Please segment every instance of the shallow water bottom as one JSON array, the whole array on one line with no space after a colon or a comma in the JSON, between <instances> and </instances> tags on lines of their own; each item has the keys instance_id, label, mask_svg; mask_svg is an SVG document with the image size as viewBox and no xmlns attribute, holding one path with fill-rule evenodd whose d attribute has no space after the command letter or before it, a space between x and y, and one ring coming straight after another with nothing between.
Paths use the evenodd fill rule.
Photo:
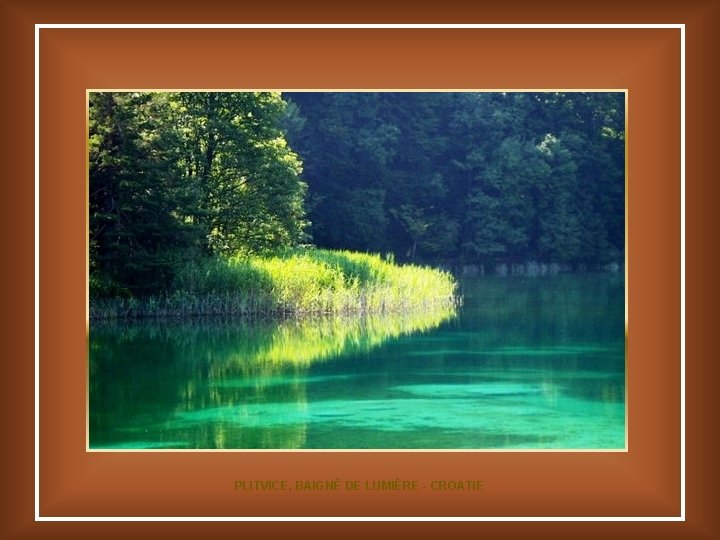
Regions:
<instances>
[{"instance_id":1,"label":"shallow water bottom","mask_svg":"<svg viewBox=\"0 0 720 540\"><path fill-rule=\"evenodd\" d=\"M624 293L622 280L610 275L545 277L525 280L487 278L463 283L465 302L457 314L406 320L284 322L247 325L232 321L156 325L100 326L91 330L90 377L90 448L139 449L200 448L283 449L623 449L625 445Z\"/></svg>"}]
</instances>

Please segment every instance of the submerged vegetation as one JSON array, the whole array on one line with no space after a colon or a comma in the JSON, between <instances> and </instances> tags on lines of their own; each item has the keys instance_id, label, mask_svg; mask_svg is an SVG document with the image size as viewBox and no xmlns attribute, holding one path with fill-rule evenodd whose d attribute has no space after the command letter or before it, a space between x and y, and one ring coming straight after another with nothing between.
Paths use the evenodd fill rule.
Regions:
<instances>
[{"instance_id":1,"label":"submerged vegetation","mask_svg":"<svg viewBox=\"0 0 720 540\"><path fill-rule=\"evenodd\" d=\"M272 255L213 258L190 262L179 270L170 290L164 294L140 298L120 298L92 299L90 316L94 319L233 314L247 316L334 314L360 314L408 312L438 308L447 309L454 305L456 284L451 275L445 271L413 265L396 265L390 256L383 259L380 255L315 249L289 249Z\"/></svg>"}]
</instances>

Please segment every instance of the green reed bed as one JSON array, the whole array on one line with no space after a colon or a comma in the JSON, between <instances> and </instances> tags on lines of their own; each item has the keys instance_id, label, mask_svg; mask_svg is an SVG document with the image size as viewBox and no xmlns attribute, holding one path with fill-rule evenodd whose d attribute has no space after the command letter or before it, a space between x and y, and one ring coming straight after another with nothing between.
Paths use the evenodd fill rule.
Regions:
<instances>
[{"instance_id":1,"label":"green reed bed","mask_svg":"<svg viewBox=\"0 0 720 540\"><path fill-rule=\"evenodd\" d=\"M169 317L198 315L291 316L328 313L352 314L406 312L454 304L456 284L451 274L441 270L413 265L397 265L391 259L372 254L314 249L297 249L266 256L213 259L190 263L178 271L171 290L164 294L142 299L133 298L91 299L91 318Z\"/></svg>"}]
</instances>

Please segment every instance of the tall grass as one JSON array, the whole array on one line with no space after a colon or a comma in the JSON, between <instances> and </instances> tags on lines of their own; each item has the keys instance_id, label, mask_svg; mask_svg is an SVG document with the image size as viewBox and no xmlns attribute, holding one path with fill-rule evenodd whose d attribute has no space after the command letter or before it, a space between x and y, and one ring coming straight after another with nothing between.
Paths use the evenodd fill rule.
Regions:
<instances>
[{"instance_id":1,"label":"tall grass","mask_svg":"<svg viewBox=\"0 0 720 540\"><path fill-rule=\"evenodd\" d=\"M171 290L164 295L143 299L129 299L91 300L91 318L236 314L251 316L296 315L331 313L340 314L361 314L406 312L454 304L456 284L449 272L415 265L397 265L390 259L373 254L315 249L294 249L263 257L238 257L226 259L211 259L191 263L180 269Z\"/></svg>"}]
</instances>

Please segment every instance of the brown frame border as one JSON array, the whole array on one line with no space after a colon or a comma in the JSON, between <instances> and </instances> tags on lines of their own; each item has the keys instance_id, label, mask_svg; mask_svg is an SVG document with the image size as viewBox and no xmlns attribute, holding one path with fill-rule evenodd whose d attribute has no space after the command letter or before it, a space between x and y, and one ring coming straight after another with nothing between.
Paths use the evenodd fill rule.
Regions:
<instances>
[{"instance_id":1,"label":"brown frame border","mask_svg":"<svg viewBox=\"0 0 720 540\"><path fill-rule=\"evenodd\" d=\"M432 65L434 72L463 49L485 52L498 40L506 47L511 44L524 54L539 43L559 65L577 67L560 87L599 87L611 77L629 90L629 140L653 139L653 145L666 145L664 171L644 162L642 144L629 143L628 174L631 179L650 173L661 176L667 185L678 182L679 117L652 117L652 110L678 108L679 92L659 99L651 94L659 86L679 86L680 29L594 29L577 35L574 29L404 29L356 29L344 32L333 29L112 29L93 35L94 29L41 28L40 32L40 106L41 112L40 185L54 200L63 199L63 207L44 211L41 197L41 213L53 214L54 229L41 231L41 253L55 253L42 245L73 247L81 223L70 216L85 210L72 195L80 154L70 143L58 150L44 142L60 140L64 130L75 127L74 114L85 120L85 110L72 107L72 98L104 77L113 89L135 74L131 87L156 87L182 67L197 48L216 62L201 75L179 80L175 84L210 80L209 88L262 88L268 86L269 67L282 61L275 46L284 50L303 39L305 54L323 66L306 74L278 74L287 86L353 87L358 70L372 89L390 77L390 67ZM600 490L605 497L617 490L635 494L641 505L618 497L614 504L543 504L515 505L513 511L488 502L480 516L649 516L680 517L678 454L654 451L659 461L652 466L676 471L674 480L665 479L651 504L645 481L657 482L657 473L644 469L651 447L669 448L679 439L679 389L667 370L656 368L656 387L640 388L637 375L651 368L633 353L632 343L643 341L642 329L631 320L632 335L628 349L629 449L624 455L580 454L463 454L382 453L270 454L263 452L232 454L140 453L108 452L79 455L66 442L75 438L76 369L40 361L40 426L41 442L40 455L41 479L40 516L72 515L83 508L57 493L66 482L54 475L82 475L90 462L97 462L105 484L122 484L125 498L139 488L156 500L165 500L171 491L164 486L179 469L197 494L210 498L222 490L224 471L216 466L222 456L229 463L248 463L258 478L277 478L277 461L293 465L281 478L296 481L310 474L315 478L331 477L373 479L374 470L385 469L387 477L416 478L429 486L433 479L461 479L480 464L503 470L502 476L491 476L485 481L496 494L503 484L522 486L511 471L526 461L544 464L535 471L527 470L525 483L544 487L532 491L537 498L548 491L561 498ZM326 503L327 514L306 504L319 495L293 492L290 515L311 516L355 515L360 516L476 516L477 498L464 494L397 494L339 493ZM76 487L78 496L95 496L86 516L156 516L191 515L232 516L235 510L228 500L216 501L214 507L152 504L147 500L102 505L96 496L106 491L93 477ZM86 269L78 252L73 264L58 264L68 277L60 282L41 270L41 282L53 282L62 295L46 295L45 312L59 314L60 305L75 313L75 298L70 276ZM633 259L644 249L633 242L633 223L658 227L656 209L641 208L629 198L629 252ZM478 87L479 80L452 67L441 77L418 74L423 88L451 80L451 88ZM357 50L369 42L390 56L400 49L397 59L372 62L380 74L337 66L367 61L367 52ZM234 493L246 506L243 516L282 516L287 514L261 502L260 495ZM637 306L648 302L651 292L638 283L636 269L642 272L642 262L628 265L628 299ZM233 65L233 56L222 49L234 51L256 49L242 78L222 73L223 66ZM672 427L643 425L636 411L646 408L660 409ZM41 344L73 350L66 337L47 329L41 317ZM608 53L592 51L610 42L621 43L627 60L608 65ZM143 51L153 51L166 65L159 76L141 70L158 66L136 60ZM664 350L678 350L679 332L666 332ZM502 64L530 69L530 60L516 54ZM352 61L322 52L331 44L352 55ZM627 468L640 473L644 480L635 484L621 481ZM177 462L177 468L158 471L158 457ZM487 68L492 80L508 80L508 74L496 75L495 58ZM678 212L663 201L664 214L677 224ZM547 485L560 481L576 478L568 487L554 490ZM679 323L674 316L656 316L655 324ZM592 73L576 70L592 54ZM43 450L47 447L67 449L63 458ZM538 71L523 79L522 89L538 77ZM669 367L678 358L659 351ZM328 79L321 72L335 64L336 72ZM647 189L641 180L633 180L636 192ZM616 478L612 487L601 488L606 477ZM652 55L664 59L658 63L646 62ZM203 477L211 477L215 485L203 485ZM572 459L578 461L572 472L566 468ZM45 373L56 383L44 386ZM618 63L628 72L618 77ZM361 511L355 502L361 497L365 501ZM582 52L566 53L571 44ZM120 50L132 44L135 54ZM391 87L403 87L403 81L396 79ZM98 62L110 60L111 70ZM62 192L49 186L64 185ZM658 400L661 388L665 401Z\"/></svg>"},{"instance_id":2,"label":"brown frame border","mask_svg":"<svg viewBox=\"0 0 720 540\"><path fill-rule=\"evenodd\" d=\"M687 111L688 125L693 127L688 133L687 166L688 176L694 179L687 201L688 210L687 219L688 232L698 233L712 229L706 225L713 222L710 207L714 198L706 196L709 183L710 138L703 135L709 134L709 118L715 117L708 112L717 112L717 106L712 103L711 78L713 74L711 50L716 50L717 38L712 37L713 24L717 22L717 8L709 2L689 2L680 7L675 7L665 4L659 5L657 14L638 14L631 4L624 9L615 7L607 8L606 14L595 12L594 21L605 20L608 12L612 16L624 16L625 20L652 19L662 22L682 23L686 25L688 50L688 82L689 86ZM657 353L656 360L671 358L673 351L666 351L668 346L677 354L679 339L667 341L665 336L655 328L646 328L639 318L636 327L635 310L641 308L640 314L645 315L644 310L667 310L671 315L666 317L677 323L679 302L677 257L679 253L679 232L670 231L669 237L661 235L668 230L662 227L654 228L661 212L672 223L677 224L679 191L677 181L666 184L660 181L655 186L659 193L642 193L650 196L644 199L645 206L656 219L650 219L646 228L639 229L635 237L633 203L630 204L630 268L632 272L636 261L654 264L663 262L670 267L669 276L665 274L665 266L657 266L654 270L663 275L652 277L652 271L639 277L637 290L631 273L629 282L630 302L630 333L629 362L633 359L633 354L653 356ZM713 402L710 386L712 368L703 345L708 345L712 327L712 317L708 311L709 316L704 318L688 313L688 336L693 336L687 345L688 354L694 359L693 369L689 370L687 380L688 438L696 443L688 447L688 479L693 479L689 485L687 522L680 524L593 524L592 528L605 534L625 529L646 533L652 532L656 537L712 537L717 530L717 519L711 513L710 479L717 466L711 460L710 445L700 444L708 436L701 431L705 421L702 417L703 409ZM15 165L16 177L24 181L3 186L4 201L17 200L21 202L17 209L10 209L3 215L2 232L7 236L5 245L13 245L14 255L21 261L28 261L32 258L29 248L29 202L32 198L29 180L30 169L29 126L27 120L33 107L29 97L31 71L28 64L31 59L29 43L32 24L50 19L60 20L61 16L43 4L28 2L28 7L19 7L15 2L5 2L3 6L2 39L14 46L20 62L11 67L21 81L16 87L2 88L3 96L7 100L12 99L17 105L14 116L20 137L11 140L4 134L5 147L13 149L16 162L24 165ZM16 426L19 437L17 446L5 447L3 451L8 454L2 462L4 477L10 479L7 483L17 495L2 510L4 516L1 532L14 536L46 536L58 528L49 524L33 524L30 504L32 487L29 481L32 462L28 441L32 441L32 432L27 428L31 419L28 397L30 367L25 363L19 367L12 365L5 368L13 377L24 382L17 387L26 392L25 396L11 392L3 396L3 414L8 416L8 425ZM16 316L9 322L8 329L17 337L23 336L23 344L17 347L17 357L28 359L30 331L27 327L30 320L27 296L31 286L29 262L21 263L7 270L2 283L19 283L16 294L10 294L12 307ZM646 454L647 462L641 467L629 467L622 471L634 480L645 481L636 496L645 497L645 503L669 509L676 509L678 502L667 488L669 483L662 475L664 469L662 459ZM52 481L59 481L59 490L55 490L48 504L58 509L68 503L91 505L96 501L81 491L97 472L102 471L103 465L94 459L88 459L89 468L78 475L72 475L66 470L54 471ZM708 287L710 292L716 290L709 283L709 269L693 265L688 274L688 304L695 309L704 305L708 309ZM54 302L44 296L58 294L63 300L69 297L61 291L53 293L55 285L77 281L77 276L66 272L62 264L63 258L54 259L43 251L40 256L42 264L61 262L59 270L48 282L46 269L44 283L41 276L42 306ZM504 498L505 504L516 504L525 500L538 503L538 493L526 490L522 483L493 492L489 491L483 496ZM649 66L668 62L667 54L672 58L673 46L645 49L644 60ZM563 528L548 523L546 529L554 528L558 537L587 529L586 524L569 524ZM698 257L703 244L699 234L688 238L688 257ZM57 343L65 346L83 337L81 332L74 331L69 335L61 335ZM176 488L169 502L179 502L178 488L182 488L184 482L171 476L171 483L165 487ZM117 529L125 534L145 528L147 524L116 524ZM503 525L518 535L532 531L523 523L508 523ZM55 42L55 57L66 60L72 49ZM655 422L654 411L648 408L641 411L638 418L649 423ZM52 449L61 459L78 450L71 443L70 448ZM41 311L41 329L59 320ZM101 524L96 524L84 530L73 528L79 538L98 530ZM656 165L646 172L656 172L659 179L668 178L668 171L664 171L662 165ZM581 456L570 454L565 456L565 465L572 467ZM46 216L41 205L42 227L57 217L57 213ZM649 151L644 157L651 160L656 157L667 166L665 156ZM502 10L492 10L487 16L501 23ZM72 313L74 303L70 302L54 313ZM636 189L632 183L635 176L632 170L633 158L631 154L630 187L631 198ZM153 464L165 469L176 467L178 463L164 464L153 458ZM232 463L223 458L224 470L229 471L228 476L233 477ZM557 479L567 487L573 487L573 480L567 476ZM645 384L656 383L655 375L645 371L641 374L648 378ZM66 254L71 260L78 253L77 246L72 245ZM663 332L678 333L677 327L672 324L662 327ZM11 64L8 52L12 48L3 46L3 61ZM533 22L541 22L543 16L526 12ZM61 400L53 404L59 405L61 411L73 405ZM650 244L634 250L636 238ZM58 163L77 162L77 157L67 156ZM635 128L631 117L631 144L635 144ZM520 463L520 474L533 470L526 464ZM567 12L551 22L562 22L562 17L572 17L573 12ZM668 168L677 170L678 160L672 158ZM41 352L43 360L51 357L42 352L50 349L41 343ZM62 225L52 233L62 234L67 225ZM607 84L612 87L629 87L632 95L632 85ZM661 294L655 297L641 295L642 291ZM72 359L62 353L59 358L72 364ZM184 525L186 531L197 531L197 526ZM373 530L372 524L366 524L358 530ZM19 236L13 239L6 231L17 231ZM659 333L662 343L656 344L651 342ZM287 528L278 524L274 530L288 532ZM75 9L76 20L87 20ZM611 496L626 498L627 493L615 493ZM668 114L668 110L654 110L654 114ZM421 11L417 18L427 17L427 11ZM502 86L522 87L528 85L516 84L507 84ZM12 411L18 415L11 419L6 411ZM180 17L186 16L191 10L182 10ZM668 88L658 86L657 91L663 93ZM676 291L668 301L667 295L672 289ZM554 87L568 87L568 84L553 84ZM327 501L311 497L314 503ZM674 284L670 289L663 289L663 285ZM561 502L567 504L572 502L565 497ZM69 17L71 12L63 6L64 11ZM41 240L41 249L48 244ZM429 529L432 525L426 524L423 529ZM634 439L631 433L630 442L631 447ZM583 20L588 20L588 14L584 14ZM633 115L633 105L631 101L630 110ZM669 150L678 148L670 144ZM630 426L632 430L633 420L631 415ZM649 303L639 302L649 298ZM62 95L63 99L68 99L69 95ZM637 304L632 298L640 299ZM677 142L677 136L670 137ZM599 85L581 85L595 87ZM250 18L258 16L251 14Z\"/></svg>"}]
</instances>

